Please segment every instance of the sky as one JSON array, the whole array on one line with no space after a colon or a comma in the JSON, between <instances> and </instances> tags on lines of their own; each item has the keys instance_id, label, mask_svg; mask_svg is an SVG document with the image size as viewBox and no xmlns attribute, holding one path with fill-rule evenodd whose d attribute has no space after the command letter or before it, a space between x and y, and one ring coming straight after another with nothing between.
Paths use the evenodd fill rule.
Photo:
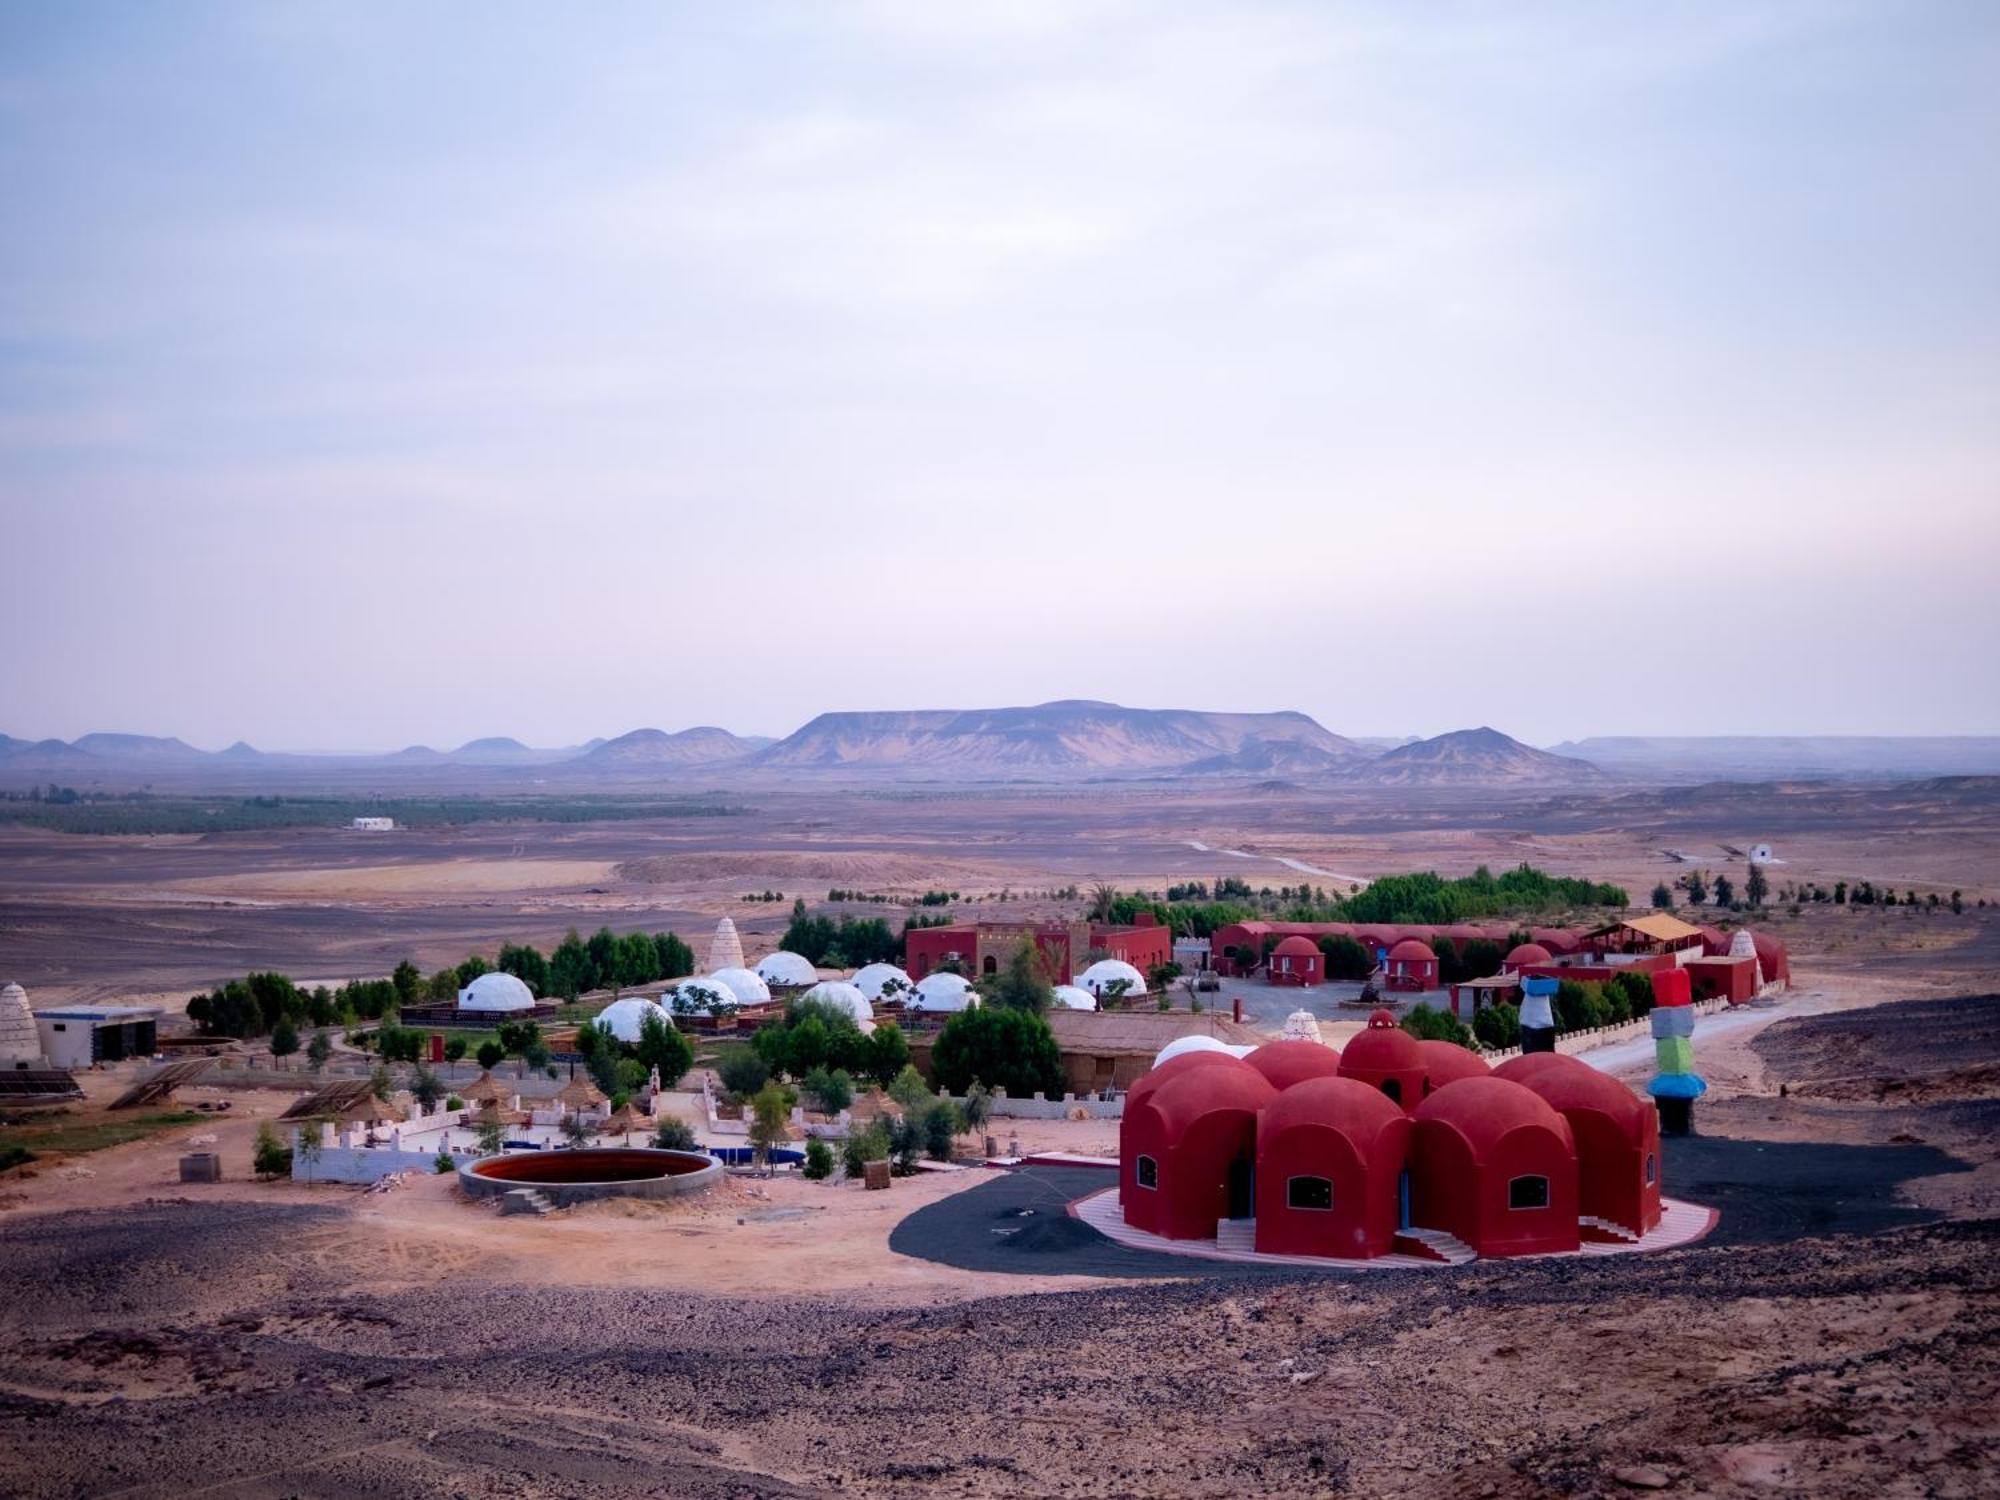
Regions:
<instances>
[{"instance_id":1,"label":"sky","mask_svg":"<svg viewBox=\"0 0 2000 1500\"><path fill-rule=\"evenodd\" d=\"M985 706L1087 696L1143 706L1304 710L1343 734L1431 733L1487 722L1538 744L1598 733L2000 733L2000 7L1955 3L1634 5L1180 4L106 4L0 5L0 731L27 738L115 729L277 749L383 749L502 733L553 746L648 725L783 734L822 710Z\"/></svg>"}]
</instances>

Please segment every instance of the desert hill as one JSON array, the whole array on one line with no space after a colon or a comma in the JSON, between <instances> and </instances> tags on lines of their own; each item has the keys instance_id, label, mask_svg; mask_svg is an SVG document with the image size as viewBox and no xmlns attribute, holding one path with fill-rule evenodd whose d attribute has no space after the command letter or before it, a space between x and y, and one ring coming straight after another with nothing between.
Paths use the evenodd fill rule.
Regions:
<instances>
[{"instance_id":1,"label":"desert hill","mask_svg":"<svg viewBox=\"0 0 2000 1500\"><path fill-rule=\"evenodd\" d=\"M1588 762L1535 749L1497 730L1485 726L1448 733L1391 749L1349 775L1351 780L1376 785L1465 785L1576 784L1603 780L1603 771Z\"/></svg>"},{"instance_id":2,"label":"desert hill","mask_svg":"<svg viewBox=\"0 0 2000 1500\"><path fill-rule=\"evenodd\" d=\"M1260 758L1276 765L1291 753L1309 754L1315 769L1362 759L1363 753L1301 712L1239 714L1129 708L1090 700L1067 700L1032 706L989 709L827 713L754 756L753 765L774 768L884 771L917 770L979 777L1040 772L1094 773L1183 771L1195 765L1244 756L1244 769L1262 769Z\"/></svg>"},{"instance_id":3,"label":"desert hill","mask_svg":"<svg viewBox=\"0 0 2000 1500\"><path fill-rule=\"evenodd\" d=\"M673 733L654 728L641 728L602 742L578 758L576 768L659 767L690 765L715 765L743 759L755 748L748 742L724 729L712 726L699 726Z\"/></svg>"}]
</instances>

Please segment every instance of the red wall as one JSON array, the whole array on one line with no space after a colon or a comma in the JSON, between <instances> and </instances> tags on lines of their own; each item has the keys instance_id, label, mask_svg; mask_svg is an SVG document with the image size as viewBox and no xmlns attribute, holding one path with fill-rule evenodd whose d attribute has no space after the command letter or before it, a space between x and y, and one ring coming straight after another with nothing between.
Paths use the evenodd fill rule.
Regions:
<instances>
[{"instance_id":1,"label":"red wall","mask_svg":"<svg viewBox=\"0 0 2000 1500\"><path fill-rule=\"evenodd\" d=\"M1126 928L1093 925L1090 934L1091 947L1105 949L1114 958L1130 963L1144 974L1149 974L1152 968L1172 961L1172 930L1164 925L1151 925ZM1070 974L1066 971L1058 982L1066 982Z\"/></svg>"},{"instance_id":2,"label":"red wall","mask_svg":"<svg viewBox=\"0 0 2000 1500\"><path fill-rule=\"evenodd\" d=\"M1580 1245L1576 1156L1571 1142L1538 1125L1523 1125L1503 1135L1481 1160L1453 1124L1438 1120L1416 1120L1412 1140L1412 1221L1417 1227L1446 1230L1482 1256L1522 1255L1576 1249ZM1519 1210L1509 1208L1509 1181L1524 1174L1549 1178L1549 1207Z\"/></svg>"},{"instance_id":3,"label":"red wall","mask_svg":"<svg viewBox=\"0 0 2000 1500\"><path fill-rule=\"evenodd\" d=\"M1371 1142L1359 1142L1332 1125L1302 1123L1283 1128L1259 1143L1256 1185L1257 1210L1256 1249L1271 1253L1367 1258L1388 1253L1399 1223L1398 1185L1407 1155L1409 1124L1406 1118L1393 1121ZM1288 1207L1288 1181L1294 1174L1324 1177L1334 1182L1332 1210L1296 1210Z\"/></svg>"},{"instance_id":4,"label":"red wall","mask_svg":"<svg viewBox=\"0 0 2000 1500\"><path fill-rule=\"evenodd\" d=\"M913 979L920 979L937 968L949 952L958 952L968 970L972 966L976 946L974 929L970 927L933 927L912 929L905 934L905 969Z\"/></svg>"},{"instance_id":5,"label":"red wall","mask_svg":"<svg viewBox=\"0 0 2000 1500\"><path fill-rule=\"evenodd\" d=\"M1216 1236L1218 1220L1227 1216L1229 1168L1236 1159L1255 1159L1256 1111L1247 1108L1227 1107L1208 1111L1190 1122L1174 1141L1169 1123L1149 1101L1128 1114L1121 1130L1121 1202L1128 1225L1170 1238L1202 1239ZM1137 1185L1137 1157L1150 1154L1157 1164L1157 1187L1148 1190Z\"/></svg>"},{"instance_id":6,"label":"red wall","mask_svg":"<svg viewBox=\"0 0 2000 1500\"><path fill-rule=\"evenodd\" d=\"M1754 998L1755 965L1748 960L1709 957L1689 960L1684 966L1691 984L1693 999L1725 998L1730 1004L1740 1004Z\"/></svg>"}]
</instances>

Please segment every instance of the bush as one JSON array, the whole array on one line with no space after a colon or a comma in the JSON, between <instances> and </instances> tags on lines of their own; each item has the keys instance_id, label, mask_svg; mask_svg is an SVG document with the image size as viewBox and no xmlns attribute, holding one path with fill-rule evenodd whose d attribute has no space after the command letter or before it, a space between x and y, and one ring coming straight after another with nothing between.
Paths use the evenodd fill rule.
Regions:
<instances>
[{"instance_id":1,"label":"bush","mask_svg":"<svg viewBox=\"0 0 2000 1500\"><path fill-rule=\"evenodd\" d=\"M693 1057L691 1045L678 1028L670 1025L656 1013L649 1013L643 1019L639 1038L634 1050L637 1061L648 1070L657 1067L663 1088L674 1089L692 1065Z\"/></svg>"},{"instance_id":2,"label":"bush","mask_svg":"<svg viewBox=\"0 0 2000 1500\"><path fill-rule=\"evenodd\" d=\"M888 1085L889 1097L906 1110L921 1108L934 1096L934 1092L913 1065L905 1065Z\"/></svg>"},{"instance_id":3,"label":"bush","mask_svg":"<svg viewBox=\"0 0 2000 1500\"><path fill-rule=\"evenodd\" d=\"M960 1115L956 1105L947 1100L937 1100L932 1103L923 1118L922 1131L925 1153L934 1161L945 1162L951 1159L952 1149L960 1124Z\"/></svg>"},{"instance_id":4,"label":"bush","mask_svg":"<svg viewBox=\"0 0 2000 1500\"><path fill-rule=\"evenodd\" d=\"M1648 975L1636 972L1623 972L1614 976L1606 987L1607 998L1611 999L1615 1010L1621 1006L1625 1017L1635 1019L1647 1017L1655 1003L1652 982Z\"/></svg>"},{"instance_id":5,"label":"bush","mask_svg":"<svg viewBox=\"0 0 2000 1500\"><path fill-rule=\"evenodd\" d=\"M756 1094L770 1080L770 1070L763 1059L754 1051L745 1048L730 1053L722 1059L717 1071L722 1087L731 1095L746 1099Z\"/></svg>"},{"instance_id":6,"label":"bush","mask_svg":"<svg viewBox=\"0 0 2000 1500\"><path fill-rule=\"evenodd\" d=\"M894 1021L880 1021L868 1039L870 1057L866 1072L872 1080L885 1086L909 1064L910 1050L902 1029Z\"/></svg>"},{"instance_id":7,"label":"bush","mask_svg":"<svg viewBox=\"0 0 2000 1500\"><path fill-rule=\"evenodd\" d=\"M1006 1090L1012 1097L1025 1098L1037 1093L1059 1099L1065 1089L1059 1049L1045 1019L1031 1012L984 1007L955 1014L946 1024L933 1047L933 1070L939 1084L953 1094L963 1094L975 1081Z\"/></svg>"},{"instance_id":8,"label":"bush","mask_svg":"<svg viewBox=\"0 0 2000 1500\"><path fill-rule=\"evenodd\" d=\"M803 1081L803 1090L821 1112L831 1116L851 1106L854 1096L853 1080L844 1070L820 1068L813 1071Z\"/></svg>"},{"instance_id":9,"label":"bush","mask_svg":"<svg viewBox=\"0 0 2000 1500\"><path fill-rule=\"evenodd\" d=\"M676 1117L669 1117L658 1120L651 1143L654 1148L663 1150L696 1151L700 1149L693 1129L687 1122Z\"/></svg>"},{"instance_id":10,"label":"bush","mask_svg":"<svg viewBox=\"0 0 2000 1500\"><path fill-rule=\"evenodd\" d=\"M832 1151L824 1140L814 1136L806 1144L802 1175L810 1180L823 1180L831 1175L834 1163Z\"/></svg>"},{"instance_id":11,"label":"bush","mask_svg":"<svg viewBox=\"0 0 2000 1500\"><path fill-rule=\"evenodd\" d=\"M890 1154L889 1130L885 1122L879 1118L860 1129L851 1129L843 1145L842 1157L846 1175L859 1180L867 1161L886 1159Z\"/></svg>"},{"instance_id":12,"label":"bush","mask_svg":"<svg viewBox=\"0 0 2000 1500\"><path fill-rule=\"evenodd\" d=\"M444 1175L452 1173L457 1169L454 1159L448 1151L441 1148L433 1162L434 1173L438 1175Z\"/></svg>"},{"instance_id":13,"label":"bush","mask_svg":"<svg viewBox=\"0 0 2000 1500\"><path fill-rule=\"evenodd\" d=\"M1471 1046L1474 1034L1462 1023L1448 1012L1434 1008L1427 1004L1418 1003L1401 1023L1404 1030L1420 1040L1442 1040L1461 1046Z\"/></svg>"},{"instance_id":14,"label":"bush","mask_svg":"<svg viewBox=\"0 0 2000 1500\"><path fill-rule=\"evenodd\" d=\"M1318 943L1325 960L1325 972L1328 979L1346 982L1358 982L1366 979L1375 967L1374 960L1361 943L1351 936L1337 934L1321 938Z\"/></svg>"},{"instance_id":15,"label":"bush","mask_svg":"<svg viewBox=\"0 0 2000 1500\"><path fill-rule=\"evenodd\" d=\"M1480 1043L1490 1049L1501 1050L1519 1045L1520 1037L1519 1010L1514 1004L1503 1003L1481 1009L1475 1014L1472 1026L1473 1033Z\"/></svg>"},{"instance_id":16,"label":"bush","mask_svg":"<svg viewBox=\"0 0 2000 1500\"><path fill-rule=\"evenodd\" d=\"M489 1039L481 1042L475 1054L476 1061L481 1068L489 1071L500 1064L506 1056L505 1050L497 1041Z\"/></svg>"},{"instance_id":17,"label":"bush","mask_svg":"<svg viewBox=\"0 0 2000 1500\"><path fill-rule=\"evenodd\" d=\"M271 1122L265 1120L258 1127L253 1154L253 1170L260 1177L290 1176L292 1163L292 1152L280 1139Z\"/></svg>"}]
</instances>

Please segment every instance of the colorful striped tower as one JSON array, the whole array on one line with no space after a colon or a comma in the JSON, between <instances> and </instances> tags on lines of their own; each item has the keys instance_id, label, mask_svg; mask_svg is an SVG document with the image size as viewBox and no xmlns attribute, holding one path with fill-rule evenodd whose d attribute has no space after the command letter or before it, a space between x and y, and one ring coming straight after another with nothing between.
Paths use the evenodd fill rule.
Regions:
<instances>
[{"instance_id":1,"label":"colorful striped tower","mask_svg":"<svg viewBox=\"0 0 2000 1500\"><path fill-rule=\"evenodd\" d=\"M1522 997L1520 1009L1520 1046L1523 1054L1556 1051L1556 1029L1551 1003L1558 987L1558 981L1553 978L1528 976L1521 980Z\"/></svg>"},{"instance_id":2,"label":"colorful striped tower","mask_svg":"<svg viewBox=\"0 0 2000 1500\"><path fill-rule=\"evenodd\" d=\"M1685 970L1676 968L1653 974L1654 1007L1650 1015L1652 1033L1655 1040L1657 1072L1648 1087L1657 1104L1662 1135L1684 1136L1693 1133L1692 1105L1706 1090L1707 1084L1694 1070L1692 1039L1694 1016L1689 978Z\"/></svg>"}]
</instances>

